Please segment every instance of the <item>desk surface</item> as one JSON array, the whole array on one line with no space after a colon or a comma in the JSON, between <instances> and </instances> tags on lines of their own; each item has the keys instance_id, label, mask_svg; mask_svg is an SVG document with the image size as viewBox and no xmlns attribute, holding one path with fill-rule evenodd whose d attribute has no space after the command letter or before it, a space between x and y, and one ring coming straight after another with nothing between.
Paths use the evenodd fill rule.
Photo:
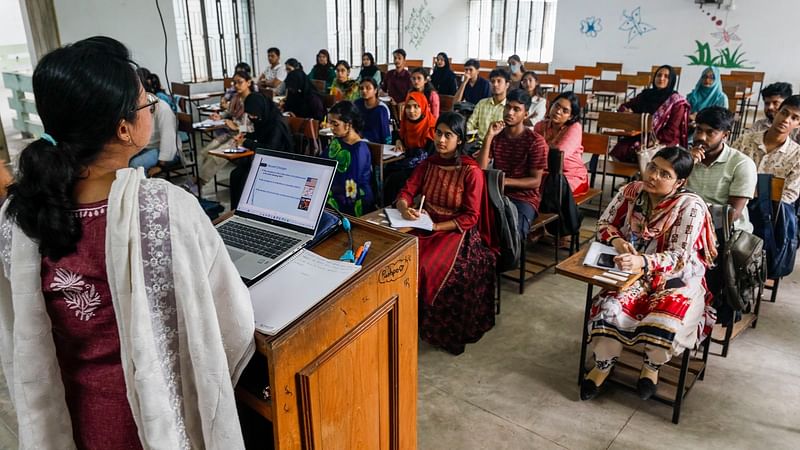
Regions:
<instances>
[{"instance_id":1,"label":"desk surface","mask_svg":"<svg viewBox=\"0 0 800 450\"><path fill-rule=\"evenodd\" d=\"M596 268L582 265L589 247L587 246L582 249L557 265L555 269L556 273L609 290L621 290L630 286L642 276L641 273L630 275L627 281L613 284L607 283L592 277L605 274L606 270Z\"/></svg>"},{"instance_id":2,"label":"desk surface","mask_svg":"<svg viewBox=\"0 0 800 450\"><path fill-rule=\"evenodd\" d=\"M244 152L238 153L225 153L222 148L208 151L208 154L212 156L222 158L231 161L252 156L256 153L252 150L248 150Z\"/></svg>"}]
</instances>

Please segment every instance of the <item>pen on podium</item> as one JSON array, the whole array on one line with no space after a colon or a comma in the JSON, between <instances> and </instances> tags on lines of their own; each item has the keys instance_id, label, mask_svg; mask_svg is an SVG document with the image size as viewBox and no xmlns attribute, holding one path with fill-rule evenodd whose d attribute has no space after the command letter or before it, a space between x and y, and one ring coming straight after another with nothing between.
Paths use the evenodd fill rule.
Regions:
<instances>
[{"instance_id":1,"label":"pen on podium","mask_svg":"<svg viewBox=\"0 0 800 450\"><path fill-rule=\"evenodd\" d=\"M356 251L354 258L355 261L358 261L361 255L364 250L364 245L360 245Z\"/></svg>"},{"instance_id":2,"label":"pen on podium","mask_svg":"<svg viewBox=\"0 0 800 450\"><path fill-rule=\"evenodd\" d=\"M363 246L363 250L361 253L360 257L356 260L355 264L361 266L366 257L371 246L371 241L366 241Z\"/></svg>"},{"instance_id":3,"label":"pen on podium","mask_svg":"<svg viewBox=\"0 0 800 450\"><path fill-rule=\"evenodd\" d=\"M421 214L421 212L423 209L424 204L425 200L425 195L422 195L420 204L418 210Z\"/></svg>"}]
</instances>

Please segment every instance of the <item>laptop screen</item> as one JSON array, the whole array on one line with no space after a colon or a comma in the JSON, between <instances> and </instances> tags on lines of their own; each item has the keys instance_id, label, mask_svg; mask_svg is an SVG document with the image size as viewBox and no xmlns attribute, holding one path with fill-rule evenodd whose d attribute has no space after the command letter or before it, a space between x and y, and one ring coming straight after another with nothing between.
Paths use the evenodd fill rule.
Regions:
<instances>
[{"instance_id":1,"label":"laptop screen","mask_svg":"<svg viewBox=\"0 0 800 450\"><path fill-rule=\"evenodd\" d=\"M333 160L260 149L255 156L236 212L257 216L272 224L284 226L310 234L314 233L326 201L337 163Z\"/></svg>"}]
</instances>

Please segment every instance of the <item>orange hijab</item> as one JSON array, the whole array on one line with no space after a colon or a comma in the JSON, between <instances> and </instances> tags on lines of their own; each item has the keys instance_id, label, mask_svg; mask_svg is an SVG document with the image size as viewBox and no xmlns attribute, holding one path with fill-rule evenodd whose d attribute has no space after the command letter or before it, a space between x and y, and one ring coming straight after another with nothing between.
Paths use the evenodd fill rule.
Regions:
<instances>
[{"instance_id":1,"label":"orange hijab","mask_svg":"<svg viewBox=\"0 0 800 450\"><path fill-rule=\"evenodd\" d=\"M413 149L425 148L428 142L434 140L434 130L436 119L430 112L429 104L423 92L416 91L409 92L405 100L406 103L412 99L420 106L421 111L421 115L419 119L413 122L403 115L400 125L399 136L406 148Z\"/></svg>"}]
</instances>

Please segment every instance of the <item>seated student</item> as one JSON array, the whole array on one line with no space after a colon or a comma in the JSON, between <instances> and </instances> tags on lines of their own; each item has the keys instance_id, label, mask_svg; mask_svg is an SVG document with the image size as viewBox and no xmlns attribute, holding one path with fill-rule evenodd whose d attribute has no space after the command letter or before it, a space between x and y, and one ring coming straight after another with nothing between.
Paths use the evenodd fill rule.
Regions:
<instances>
[{"instance_id":1,"label":"seated student","mask_svg":"<svg viewBox=\"0 0 800 450\"><path fill-rule=\"evenodd\" d=\"M411 70L411 80L412 86L410 91L422 92L426 98L431 112L434 117L434 124L436 118L438 118L440 110L440 103L439 96L435 89L430 82L428 78L428 72L426 68L418 67Z\"/></svg>"},{"instance_id":2,"label":"seated student","mask_svg":"<svg viewBox=\"0 0 800 450\"><path fill-rule=\"evenodd\" d=\"M733 127L734 115L727 108L713 106L697 112L696 125L691 152L695 161L694 169L687 180L686 187L701 196L706 203L721 205L730 204L734 209L734 227L751 233L753 229L748 217L747 201L753 197L756 188L757 174L755 162L740 151L727 145L726 141Z\"/></svg>"},{"instance_id":3,"label":"seated student","mask_svg":"<svg viewBox=\"0 0 800 450\"><path fill-rule=\"evenodd\" d=\"M545 119L547 114L547 106L546 97L543 95L541 87L538 81L538 77L536 73L532 71L528 71L524 73L521 83L521 88L525 90L531 98L531 105L528 112L528 119L527 119L531 126L535 126L538 122Z\"/></svg>"},{"instance_id":4,"label":"seated student","mask_svg":"<svg viewBox=\"0 0 800 450\"><path fill-rule=\"evenodd\" d=\"M693 91L686 98L691 107L690 111L689 120L694 122L698 112L706 108L713 106L719 106L724 108L728 108L728 97L723 91L718 67L708 67L702 73Z\"/></svg>"},{"instance_id":5,"label":"seated student","mask_svg":"<svg viewBox=\"0 0 800 450\"><path fill-rule=\"evenodd\" d=\"M316 64L314 65L309 73L309 77L313 80L318 80L325 81L325 92L328 92L336 77L335 67L331 62L330 53L325 49L320 49L316 56Z\"/></svg>"},{"instance_id":6,"label":"seated student","mask_svg":"<svg viewBox=\"0 0 800 450\"><path fill-rule=\"evenodd\" d=\"M559 148L564 154L563 173L568 182L571 192L575 197L588 191L588 172L582 157L583 153L582 138L582 129L580 113L580 106L578 98L573 92L568 91L560 94L553 100L548 117L535 125L534 130L544 137L550 147Z\"/></svg>"},{"instance_id":7,"label":"seated student","mask_svg":"<svg viewBox=\"0 0 800 450\"><path fill-rule=\"evenodd\" d=\"M164 180L145 179L141 171L126 168L129 160L149 139L154 105L138 80L128 50L119 42L107 37L92 37L49 52L40 59L33 75L33 90L45 132L20 152L18 176L0 213L0 247L3 251L0 274L0 342L3 373L16 412L20 448L72 448L89 449L172 448L180 441L199 448L213 448L223 442L230 448L244 448L233 388L255 349L251 299L220 238L194 197Z\"/></svg>"},{"instance_id":8,"label":"seated student","mask_svg":"<svg viewBox=\"0 0 800 450\"><path fill-rule=\"evenodd\" d=\"M324 118L326 111L322 99L302 69L296 69L289 72L285 80L286 92L286 97L283 103L283 111L297 117L314 119L320 121Z\"/></svg>"},{"instance_id":9,"label":"seated student","mask_svg":"<svg viewBox=\"0 0 800 450\"><path fill-rule=\"evenodd\" d=\"M372 169L371 154L367 145L361 138L359 133L363 125L362 119L356 107L350 101L343 101L335 104L328 113L328 122L335 137L331 141L327 149L323 152L323 156L338 161L338 165L328 197L328 205L346 214L360 216L375 209L375 204L372 186Z\"/></svg>"},{"instance_id":10,"label":"seated student","mask_svg":"<svg viewBox=\"0 0 800 450\"><path fill-rule=\"evenodd\" d=\"M382 74L377 66L374 57L371 52L367 52L362 55L362 66L358 78L359 83L365 79L370 78L374 80L379 86L382 79Z\"/></svg>"},{"instance_id":11,"label":"seated student","mask_svg":"<svg viewBox=\"0 0 800 450\"><path fill-rule=\"evenodd\" d=\"M295 70L298 70L303 71L304 69L302 65L297 59L293 58L290 58L285 61L285 65L287 76L291 72Z\"/></svg>"},{"instance_id":12,"label":"seated student","mask_svg":"<svg viewBox=\"0 0 800 450\"><path fill-rule=\"evenodd\" d=\"M431 83L436 90L441 95L455 95L458 89L457 86L456 75L452 70L450 66L450 61L448 55L443 52L437 54L434 60L434 67L433 72L431 75Z\"/></svg>"},{"instance_id":13,"label":"seated student","mask_svg":"<svg viewBox=\"0 0 800 450\"><path fill-rule=\"evenodd\" d=\"M666 147L655 154L643 174L643 181L635 181L621 188L597 222L599 239L613 246L620 254L613 259L618 269L631 272L644 271L644 276L630 287L619 291L604 291L593 300L589 322L589 333L594 355L595 365L582 382L580 396L583 401L594 398L619 357L624 345L644 344L644 361L637 386L641 399L647 400L656 392L659 368L677 354L702 342L713 321L713 309L708 305L711 299L703 281L706 270L717 256L715 231L706 204L702 198L684 188L693 166L692 155L681 147Z\"/></svg>"},{"instance_id":14,"label":"seated student","mask_svg":"<svg viewBox=\"0 0 800 450\"><path fill-rule=\"evenodd\" d=\"M494 299L496 254L492 246L491 215L481 206L487 204L483 172L473 158L464 154L466 139L465 121L458 113L446 112L438 118L435 135L436 153L425 160L416 168L398 197L397 207L406 219L417 219L422 212L415 207L415 197L425 195L425 202L423 208L435 223L431 232L414 229L410 232L418 237L419 255L419 334L423 340L456 355L464 352L465 344L477 342L495 324Z\"/></svg>"},{"instance_id":15,"label":"seated student","mask_svg":"<svg viewBox=\"0 0 800 450\"><path fill-rule=\"evenodd\" d=\"M800 127L800 95L792 95L785 100L776 114L770 128L764 132L750 132L739 137L733 146L755 161L758 173L769 174L786 179L781 201L791 204L795 203L800 195L800 145L789 137Z\"/></svg>"},{"instance_id":16,"label":"seated student","mask_svg":"<svg viewBox=\"0 0 800 450\"><path fill-rule=\"evenodd\" d=\"M378 99L378 85L374 79L370 78L365 78L360 83L360 98L353 102L360 112L363 122L363 127L361 136L368 141L383 144L392 144L392 135L390 127L390 112L388 106Z\"/></svg>"},{"instance_id":17,"label":"seated student","mask_svg":"<svg viewBox=\"0 0 800 450\"><path fill-rule=\"evenodd\" d=\"M285 91L285 87L283 83L287 74L286 67L280 63L280 49L273 47L268 49L268 66L259 78L258 83L262 88L271 89L278 95L283 95Z\"/></svg>"},{"instance_id":18,"label":"seated student","mask_svg":"<svg viewBox=\"0 0 800 450\"><path fill-rule=\"evenodd\" d=\"M480 64L478 60L474 59L469 59L464 66L464 74L461 80L461 84L455 96L455 102L467 102L476 105L479 101L492 95L490 82L479 76L479 72Z\"/></svg>"},{"instance_id":19,"label":"seated student","mask_svg":"<svg viewBox=\"0 0 800 450\"><path fill-rule=\"evenodd\" d=\"M484 169L489 167L490 159L493 159L493 168L504 171L505 177L505 193L516 206L518 213L518 228L523 237L527 236L529 230L538 213L538 209L541 198L540 187L547 164L548 144L542 136L524 125L530 103L530 96L523 90L518 89L510 91L506 100L503 120L492 123L488 130L477 158L478 164Z\"/></svg>"},{"instance_id":20,"label":"seated student","mask_svg":"<svg viewBox=\"0 0 800 450\"><path fill-rule=\"evenodd\" d=\"M792 84L783 82L776 82L767 86L761 91L761 95L764 102L764 117L755 121L748 131L753 132L763 132L770 128L772 124L775 115L778 111L783 101L792 95ZM791 133L791 138L800 144L800 128Z\"/></svg>"},{"instance_id":21,"label":"seated student","mask_svg":"<svg viewBox=\"0 0 800 450\"><path fill-rule=\"evenodd\" d=\"M491 91L492 96L479 101L475 107L467 123L468 132L477 131L475 147L479 149L482 144L482 140L485 135L491 123L502 120L505 106L508 87L509 73L502 69L495 69L490 73Z\"/></svg>"},{"instance_id":22,"label":"seated student","mask_svg":"<svg viewBox=\"0 0 800 450\"><path fill-rule=\"evenodd\" d=\"M526 71L525 67L518 55L514 54L507 59L509 70L511 76L510 81L510 89L516 89L520 87L523 76Z\"/></svg>"},{"instance_id":23,"label":"seated student","mask_svg":"<svg viewBox=\"0 0 800 450\"><path fill-rule=\"evenodd\" d=\"M177 119L175 114L166 102L151 94L153 98L154 108L152 133L150 136L149 143L138 153L130 159L129 167L135 168L142 167L148 176L154 176L161 172L163 168L180 162L180 150L181 144L177 135ZM136 72L143 87L146 83L146 79L150 72L145 67L139 67Z\"/></svg>"},{"instance_id":24,"label":"seated student","mask_svg":"<svg viewBox=\"0 0 800 450\"><path fill-rule=\"evenodd\" d=\"M144 86L146 91L154 94L169 105L173 112L177 112L178 110L177 105L174 99L165 91L161 85L160 78L154 73L149 73L146 78L146 82Z\"/></svg>"},{"instance_id":25,"label":"seated student","mask_svg":"<svg viewBox=\"0 0 800 450\"><path fill-rule=\"evenodd\" d=\"M411 75L406 66L406 52L402 49L396 49L393 53L393 60L395 65L395 69L389 70L381 84L381 89L390 96L394 104L400 105L411 87Z\"/></svg>"},{"instance_id":26,"label":"seated student","mask_svg":"<svg viewBox=\"0 0 800 450\"><path fill-rule=\"evenodd\" d=\"M669 146L678 145L686 147L688 139L688 114L690 107L688 103L675 89L677 75L671 66L665 65L658 68L653 77L652 87L644 90L634 98L620 106L619 112L648 113L652 115L652 127L653 133L660 144ZM632 163L637 162L637 152L640 146L640 137L626 137L620 139L612 149L610 153L616 160Z\"/></svg>"},{"instance_id":27,"label":"seated student","mask_svg":"<svg viewBox=\"0 0 800 450\"><path fill-rule=\"evenodd\" d=\"M243 70L233 74L233 86L236 90L236 94L229 101L227 110L221 114L215 113L210 116L210 120L220 120L225 119L227 128L200 150L198 157L200 164L196 181L197 191L189 185L190 189L196 194L202 193L202 187L213 179L217 172L229 162L225 159L209 155L208 151L235 147L234 137L241 131L248 131L247 128L251 126L249 120L245 117L244 101L251 93L255 85L247 71Z\"/></svg>"},{"instance_id":28,"label":"seated student","mask_svg":"<svg viewBox=\"0 0 800 450\"><path fill-rule=\"evenodd\" d=\"M351 67L348 62L344 60L339 60L336 65L336 77L330 88L329 94L334 96L334 100L337 102L344 100L354 100L358 98L359 94L359 82L350 78L350 71Z\"/></svg>"},{"instance_id":29,"label":"seated student","mask_svg":"<svg viewBox=\"0 0 800 450\"><path fill-rule=\"evenodd\" d=\"M274 102L257 93L251 93L244 98L244 109L248 120L252 126L252 131L246 132L240 129L240 133L234 137L234 144L255 151L262 148L288 152L292 152L293 144L291 132L280 111ZM252 162L252 157L244 161L237 160L236 167L230 175L231 210L235 209L238 205Z\"/></svg>"},{"instance_id":30,"label":"seated student","mask_svg":"<svg viewBox=\"0 0 800 450\"><path fill-rule=\"evenodd\" d=\"M392 202L406 182L415 168L428 157L429 149L433 142L436 119L430 110L426 97L422 92L411 90L406 98L403 116L400 123L399 138L395 143L396 150L404 153L404 159L386 165L384 169L384 197L387 201Z\"/></svg>"}]
</instances>

